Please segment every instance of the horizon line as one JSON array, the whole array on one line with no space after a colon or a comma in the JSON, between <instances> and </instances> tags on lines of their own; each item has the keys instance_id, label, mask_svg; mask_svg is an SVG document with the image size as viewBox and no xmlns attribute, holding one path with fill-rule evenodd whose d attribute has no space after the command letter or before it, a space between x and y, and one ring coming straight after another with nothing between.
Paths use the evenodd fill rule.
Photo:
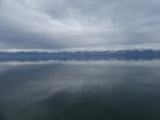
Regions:
<instances>
[{"instance_id":1,"label":"horizon line","mask_svg":"<svg viewBox=\"0 0 160 120\"><path fill-rule=\"evenodd\" d=\"M85 51L90 52L95 51L99 52L110 51L121 51L136 50L142 51L145 50L149 50L160 51L160 47L159 50L157 47L156 49L150 48L131 48L129 49L105 49L97 50L91 49L93 50L89 49L91 50L84 49L74 50L69 49L63 50L65 49L60 50L54 49L0 49L0 52L14 52L12 53L17 52L50 52L48 53L57 52L84 52Z\"/></svg>"}]
</instances>

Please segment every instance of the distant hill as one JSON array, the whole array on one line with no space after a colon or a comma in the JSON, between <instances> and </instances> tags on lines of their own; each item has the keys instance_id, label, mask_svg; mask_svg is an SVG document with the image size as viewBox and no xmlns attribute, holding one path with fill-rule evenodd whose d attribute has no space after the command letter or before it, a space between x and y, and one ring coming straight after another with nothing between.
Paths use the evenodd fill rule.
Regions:
<instances>
[{"instance_id":1,"label":"distant hill","mask_svg":"<svg viewBox=\"0 0 160 120\"><path fill-rule=\"evenodd\" d=\"M145 49L143 50L126 50L108 51L81 51L69 52L65 51L61 52L22 52L0 52L0 61L31 61L56 60L60 60L64 61L71 60L108 60L114 59L119 60L149 60L160 59L160 50Z\"/></svg>"}]
</instances>

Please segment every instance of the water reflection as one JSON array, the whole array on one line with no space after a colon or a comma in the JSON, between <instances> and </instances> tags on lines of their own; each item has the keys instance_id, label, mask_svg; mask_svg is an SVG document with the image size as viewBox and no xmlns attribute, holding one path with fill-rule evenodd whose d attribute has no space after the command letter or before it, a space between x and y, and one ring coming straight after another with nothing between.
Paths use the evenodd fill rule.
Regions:
<instances>
[{"instance_id":1,"label":"water reflection","mask_svg":"<svg viewBox=\"0 0 160 120\"><path fill-rule=\"evenodd\" d=\"M160 120L160 113L160 75L159 73L160 69L160 61L116 61L93 61L89 62L83 61L71 61L65 62L59 61L37 62L6 62L0 63L0 120L76 120L102 120L106 119L113 120L143 120L141 119L150 120Z\"/></svg>"}]
</instances>

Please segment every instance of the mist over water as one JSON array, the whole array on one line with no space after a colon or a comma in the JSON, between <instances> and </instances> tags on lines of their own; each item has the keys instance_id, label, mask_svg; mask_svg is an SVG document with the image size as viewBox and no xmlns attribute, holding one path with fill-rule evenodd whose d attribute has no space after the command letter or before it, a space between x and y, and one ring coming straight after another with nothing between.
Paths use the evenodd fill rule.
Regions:
<instances>
[{"instance_id":1,"label":"mist over water","mask_svg":"<svg viewBox=\"0 0 160 120\"><path fill-rule=\"evenodd\" d=\"M37 61L31 62L0 62L0 120L108 120L160 120L160 74L159 75L160 67L160 60L146 61L130 61L110 60L108 61L104 60L102 61L47 61L41 62Z\"/></svg>"}]
</instances>

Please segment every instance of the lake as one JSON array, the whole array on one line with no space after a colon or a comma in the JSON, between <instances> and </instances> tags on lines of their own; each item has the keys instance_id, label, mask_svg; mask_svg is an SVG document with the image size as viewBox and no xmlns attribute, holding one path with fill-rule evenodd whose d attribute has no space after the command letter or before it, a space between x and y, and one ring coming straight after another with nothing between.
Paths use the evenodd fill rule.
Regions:
<instances>
[{"instance_id":1,"label":"lake","mask_svg":"<svg viewBox=\"0 0 160 120\"><path fill-rule=\"evenodd\" d=\"M16 61L0 62L0 120L160 120L160 60L149 60L151 61L139 60L136 61L132 60L115 60L79 61L71 60L73 61L65 61L52 60L48 61L25 61Z\"/></svg>"}]
</instances>

